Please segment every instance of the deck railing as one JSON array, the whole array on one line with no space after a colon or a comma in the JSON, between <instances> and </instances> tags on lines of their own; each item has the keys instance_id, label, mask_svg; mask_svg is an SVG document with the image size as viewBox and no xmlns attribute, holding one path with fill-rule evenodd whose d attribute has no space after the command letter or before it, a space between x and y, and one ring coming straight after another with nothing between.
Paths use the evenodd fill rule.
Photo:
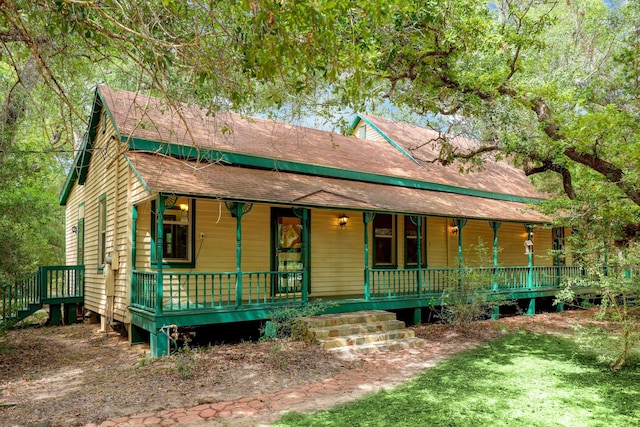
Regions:
<instances>
[{"instance_id":1,"label":"deck railing","mask_svg":"<svg viewBox=\"0 0 640 427\"><path fill-rule=\"evenodd\" d=\"M474 288L480 290L505 291L511 290L549 288L559 287L565 279L582 277L585 273L580 267L568 266L547 266L541 267L535 266L530 268L525 266L509 267L493 267L447 268L393 269L368 269L370 292L371 298L391 298L414 297L426 295L437 295L462 283L472 283Z\"/></svg>"},{"instance_id":2,"label":"deck railing","mask_svg":"<svg viewBox=\"0 0 640 427\"><path fill-rule=\"evenodd\" d=\"M47 266L39 267L37 272L31 273L17 279L11 283L3 284L0 291L0 319L14 318L20 310L25 310L32 306L40 306L44 304L49 304L81 301L84 294L84 265L76 266Z\"/></svg>"},{"instance_id":3,"label":"deck railing","mask_svg":"<svg viewBox=\"0 0 640 427\"><path fill-rule=\"evenodd\" d=\"M191 273L163 272L163 285L159 297L157 286L158 275L154 272L133 271L131 305L153 313L219 309L246 306L273 305L303 302L303 272L241 272ZM556 266L542 267L517 267L434 268L392 269L368 269L369 297L373 299L387 299L413 297L434 297L463 283L472 283L475 289L495 292L559 287L564 279L582 277L584 273L579 267Z\"/></svg>"},{"instance_id":4,"label":"deck railing","mask_svg":"<svg viewBox=\"0 0 640 427\"><path fill-rule=\"evenodd\" d=\"M243 305L284 304L302 302L302 294L303 272L243 272L239 274L234 272L198 273L163 273L162 305L158 311L157 277L155 273L135 271L133 275L132 298L131 302L132 306L154 312L160 311L168 312L237 307Z\"/></svg>"}]
</instances>

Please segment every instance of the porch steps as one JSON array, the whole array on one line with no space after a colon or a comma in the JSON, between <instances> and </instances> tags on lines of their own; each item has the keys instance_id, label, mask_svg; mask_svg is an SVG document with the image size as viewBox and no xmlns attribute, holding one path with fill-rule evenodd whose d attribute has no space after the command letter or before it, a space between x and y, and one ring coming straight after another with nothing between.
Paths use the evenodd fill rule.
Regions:
<instances>
[{"instance_id":1,"label":"porch steps","mask_svg":"<svg viewBox=\"0 0 640 427\"><path fill-rule=\"evenodd\" d=\"M394 313L378 310L371 310L352 313L331 314L304 318L300 319L303 325L304 336L308 341L317 343L323 348L331 352L343 354L359 354L383 351L394 351L406 348L416 348L424 345L424 340L415 337L414 331L406 328L404 322L397 320Z\"/></svg>"}]
</instances>

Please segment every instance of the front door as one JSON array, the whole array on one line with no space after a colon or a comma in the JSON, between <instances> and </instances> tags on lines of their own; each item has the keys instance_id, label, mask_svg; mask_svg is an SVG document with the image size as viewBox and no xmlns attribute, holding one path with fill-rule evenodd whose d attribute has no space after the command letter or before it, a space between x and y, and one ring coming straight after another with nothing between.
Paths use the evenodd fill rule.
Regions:
<instances>
[{"instance_id":1,"label":"front door","mask_svg":"<svg viewBox=\"0 0 640 427\"><path fill-rule=\"evenodd\" d=\"M306 231L303 226L303 221L299 216L295 215L293 209L276 209L274 208L272 212L272 230L273 234L274 250L272 258L273 270L277 272L274 279L274 293L278 294L287 293L285 294L302 292L304 265L304 240L303 235Z\"/></svg>"}]
</instances>

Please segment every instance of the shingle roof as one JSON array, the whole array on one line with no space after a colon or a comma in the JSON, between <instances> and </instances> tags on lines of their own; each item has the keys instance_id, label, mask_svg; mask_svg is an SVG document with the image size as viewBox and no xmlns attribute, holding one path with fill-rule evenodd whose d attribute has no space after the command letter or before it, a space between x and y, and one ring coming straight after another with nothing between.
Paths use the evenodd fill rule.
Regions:
<instances>
[{"instance_id":1,"label":"shingle roof","mask_svg":"<svg viewBox=\"0 0 640 427\"><path fill-rule=\"evenodd\" d=\"M227 200L235 200L315 207L330 207L344 209L382 211L388 212L526 222L545 222L549 220L521 203L486 199L472 196L400 187L392 187L387 185L268 170L254 169L182 160L151 153L129 152L126 156L140 177L153 192L171 193L201 197L215 197Z\"/></svg>"},{"instance_id":2,"label":"shingle roof","mask_svg":"<svg viewBox=\"0 0 640 427\"><path fill-rule=\"evenodd\" d=\"M197 107L184 104L170 105L161 100L144 95L100 86L97 91L98 99L104 101L122 142L149 141L162 146L196 147L200 150L248 155L267 160L260 169L246 164L214 163L131 150L126 154L132 166L151 191L201 197L302 206L363 210L528 222L547 222L547 218L516 201L496 200L491 194L510 194L531 198L542 197L533 188L522 172L506 164L493 165L484 172L462 175L457 170L437 165L419 165L385 140L366 140L325 131L241 116L227 111L211 114ZM403 137L420 137L416 130L376 119L380 129L400 144ZM403 180L452 186L452 192L435 191L430 187L410 188ZM278 169L283 161L311 167L302 171ZM485 191L488 197L459 194L456 188ZM351 171L347 179L339 174L324 174L329 170ZM381 177L393 177L393 185L371 179Z\"/></svg>"},{"instance_id":3,"label":"shingle roof","mask_svg":"<svg viewBox=\"0 0 640 427\"><path fill-rule=\"evenodd\" d=\"M332 132L280 123L269 120L243 117L237 114L226 112L216 112L214 116L197 107L182 104L172 107L161 100L132 92L114 90L100 85L99 91L106 102L121 136L125 140L129 138L190 146L251 155L274 160L273 168L277 168L276 161L283 160L314 166L319 166L439 184L492 193L512 195L529 198L544 198L543 194L536 191L523 172L504 162L490 162L483 171L461 174L456 166L446 167L436 163L421 166L407 157L396 148L384 140L366 140L354 137L348 137ZM375 117L375 124L398 144L410 145L429 136L427 130ZM428 147L423 147L419 152L429 156Z\"/></svg>"}]
</instances>

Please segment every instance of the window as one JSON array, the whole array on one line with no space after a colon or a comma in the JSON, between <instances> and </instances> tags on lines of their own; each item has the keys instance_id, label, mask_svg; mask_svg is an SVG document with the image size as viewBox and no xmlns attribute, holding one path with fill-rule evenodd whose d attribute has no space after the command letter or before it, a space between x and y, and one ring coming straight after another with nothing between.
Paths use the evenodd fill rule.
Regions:
<instances>
[{"instance_id":1,"label":"window","mask_svg":"<svg viewBox=\"0 0 640 427\"><path fill-rule=\"evenodd\" d=\"M176 263L183 267L192 261L193 247L194 238L193 237L193 224L195 201L185 198L177 198L173 204L165 209L163 216L162 259L164 263L170 265ZM153 264L157 264L156 245L157 224L156 221L156 204L155 200L152 204L151 220L152 228L151 232L152 236L152 244L151 251Z\"/></svg>"},{"instance_id":2,"label":"window","mask_svg":"<svg viewBox=\"0 0 640 427\"><path fill-rule=\"evenodd\" d=\"M395 266L396 260L395 224L395 217L390 214L376 214L376 215L373 221L374 237L374 266Z\"/></svg>"},{"instance_id":3,"label":"window","mask_svg":"<svg viewBox=\"0 0 640 427\"><path fill-rule=\"evenodd\" d=\"M106 255L106 233L107 211L107 197L105 193L98 199L98 267L100 271L104 268Z\"/></svg>"},{"instance_id":4,"label":"window","mask_svg":"<svg viewBox=\"0 0 640 427\"><path fill-rule=\"evenodd\" d=\"M418 226L412 221L412 216L404 216L405 244L405 266L410 266L417 267L418 253ZM420 264L423 268L425 265L426 254L425 247L425 224L422 217L413 217L414 220L421 221L421 262Z\"/></svg>"}]
</instances>

